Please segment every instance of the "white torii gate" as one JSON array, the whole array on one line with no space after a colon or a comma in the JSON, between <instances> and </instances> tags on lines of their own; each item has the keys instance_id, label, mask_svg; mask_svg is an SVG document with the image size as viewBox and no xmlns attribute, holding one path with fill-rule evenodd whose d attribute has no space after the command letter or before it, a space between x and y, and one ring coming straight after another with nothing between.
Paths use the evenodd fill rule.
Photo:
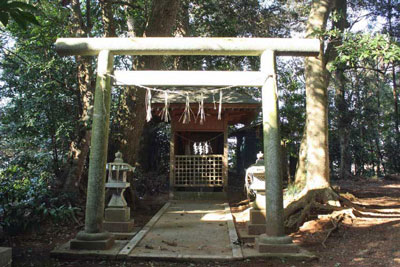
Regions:
<instances>
[{"instance_id":1,"label":"white torii gate","mask_svg":"<svg viewBox=\"0 0 400 267\"><path fill-rule=\"evenodd\" d=\"M77 235L76 239L71 241L71 247L89 249L108 249L113 243L113 237L108 233L103 231L104 201L104 186L106 174L111 91L111 75L116 85L173 86L247 86L262 87L262 100L263 126L266 190L266 234L261 235L257 242L258 250L263 253L273 246L291 243L291 239L284 234L282 179L280 173L280 146L277 89L276 70L275 62L277 56L317 56L320 50L320 41L315 39L262 38L61 38L56 41L56 50L61 55L75 55L98 56L96 86L94 100L94 107L87 196L85 220L85 229ZM226 56L261 56L260 70L244 72L228 71L113 71L113 59L114 55L203 55Z\"/></svg>"}]
</instances>

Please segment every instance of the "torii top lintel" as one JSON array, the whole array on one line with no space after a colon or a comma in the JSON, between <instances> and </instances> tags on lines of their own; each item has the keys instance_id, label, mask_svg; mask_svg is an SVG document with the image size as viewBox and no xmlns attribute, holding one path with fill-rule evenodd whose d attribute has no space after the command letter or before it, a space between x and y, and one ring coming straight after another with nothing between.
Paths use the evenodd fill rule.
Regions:
<instances>
[{"instance_id":1,"label":"torii top lintel","mask_svg":"<svg viewBox=\"0 0 400 267\"><path fill-rule=\"evenodd\" d=\"M107 50L116 55L206 55L229 56L260 56L265 50L273 50L279 56L317 56L320 50L320 41L316 39L273 38L220 38L180 37L174 38L168 37L150 37L146 38L59 38L56 42L56 51L61 55L82 55L91 56L98 55L100 51Z\"/></svg>"}]
</instances>

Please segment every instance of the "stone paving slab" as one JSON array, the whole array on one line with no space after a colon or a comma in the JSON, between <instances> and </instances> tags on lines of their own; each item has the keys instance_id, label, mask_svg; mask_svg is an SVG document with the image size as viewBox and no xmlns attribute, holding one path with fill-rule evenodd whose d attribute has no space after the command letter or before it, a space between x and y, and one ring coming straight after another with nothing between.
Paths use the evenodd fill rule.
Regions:
<instances>
[{"instance_id":1,"label":"stone paving slab","mask_svg":"<svg viewBox=\"0 0 400 267\"><path fill-rule=\"evenodd\" d=\"M128 255L128 258L144 258L183 259L208 259L225 260L241 258L241 249L238 253L238 247L232 243L231 239L237 237L234 227L230 230L229 226L233 226L230 210L224 202L216 201L212 202L208 201L173 201L163 214L147 233L143 239L138 243Z\"/></svg>"}]
</instances>

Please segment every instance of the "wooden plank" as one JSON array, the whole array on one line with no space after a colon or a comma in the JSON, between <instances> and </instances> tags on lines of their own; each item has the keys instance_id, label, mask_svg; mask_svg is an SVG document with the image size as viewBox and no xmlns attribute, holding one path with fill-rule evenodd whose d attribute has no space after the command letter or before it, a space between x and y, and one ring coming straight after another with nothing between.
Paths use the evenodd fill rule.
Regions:
<instances>
[{"instance_id":1,"label":"wooden plank","mask_svg":"<svg viewBox=\"0 0 400 267\"><path fill-rule=\"evenodd\" d=\"M245 86L260 87L264 84L266 77L264 73L256 71L115 71L113 77L115 85L123 85L130 86L134 85L153 86L229 86Z\"/></svg>"},{"instance_id":2,"label":"wooden plank","mask_svg":"<svg viewBox=\"0 0 400 267\"><path fill-rule=\"evenodd\" d=\"M109 50L116 55L201 55L242 56L260 56L264 50L275 50L279 55L290 56L318 56L320 49L320 42L318 39L284 38L210 38L188 37L182 38L160 37L147 37L145 38L58 38L55 44L57 52L62 55L96 55L102 50Z\"/></svg>"},{"instance_id":3,"label":"wooden plank","mask_svg":"<svg viewBox=\"0 0 400 267\"><path fill-rule=\"evenodd\" d=\"M129 254L138 244L145 236L155 223L159 220L162 215L167 210L171 203L167 202L152 218L132 239L130 241L118 254L119 255L123 255L125 256Z\"/></svg>"},{"instance_id":4,"label":"wooden plank","mask_svg":"<svg viewBox=\"0 0 400 267\"><path fill-rule=\"evenodd\" d=\"M228 227L230 242L232 249L233 258L238 259L243 259L243 255L238 236L234 223L232 213L231 215L230 207L228 203L224 203L225 209L226 218Z\"/></svg>"}]
</instances>

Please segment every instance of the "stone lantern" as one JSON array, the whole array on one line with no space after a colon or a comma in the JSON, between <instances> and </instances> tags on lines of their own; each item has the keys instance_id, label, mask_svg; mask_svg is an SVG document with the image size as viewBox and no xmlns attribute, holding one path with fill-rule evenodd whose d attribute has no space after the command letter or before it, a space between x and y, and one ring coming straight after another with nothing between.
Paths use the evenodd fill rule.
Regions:
<instances>
[{"instance_id":1,"label":"stone lantern","mask_svg":"<svg viewBox=\"0 0 400 267\"><path fill-rule=\"evenodd\" d=\"M127 176L128 172L133 172L135 168L126 163L123 162L122 156L122 152L118 152L114 155L116 156L114 162L107 164L108 178L105 187L111 191L112 196L105 210L105 214L104 229L110 232L117 233L127 233L133 231L134 221L130 219L130 209L123 195L125 190L129 188L130 184L127 180Z\"/></svg>"}]
</instances>

